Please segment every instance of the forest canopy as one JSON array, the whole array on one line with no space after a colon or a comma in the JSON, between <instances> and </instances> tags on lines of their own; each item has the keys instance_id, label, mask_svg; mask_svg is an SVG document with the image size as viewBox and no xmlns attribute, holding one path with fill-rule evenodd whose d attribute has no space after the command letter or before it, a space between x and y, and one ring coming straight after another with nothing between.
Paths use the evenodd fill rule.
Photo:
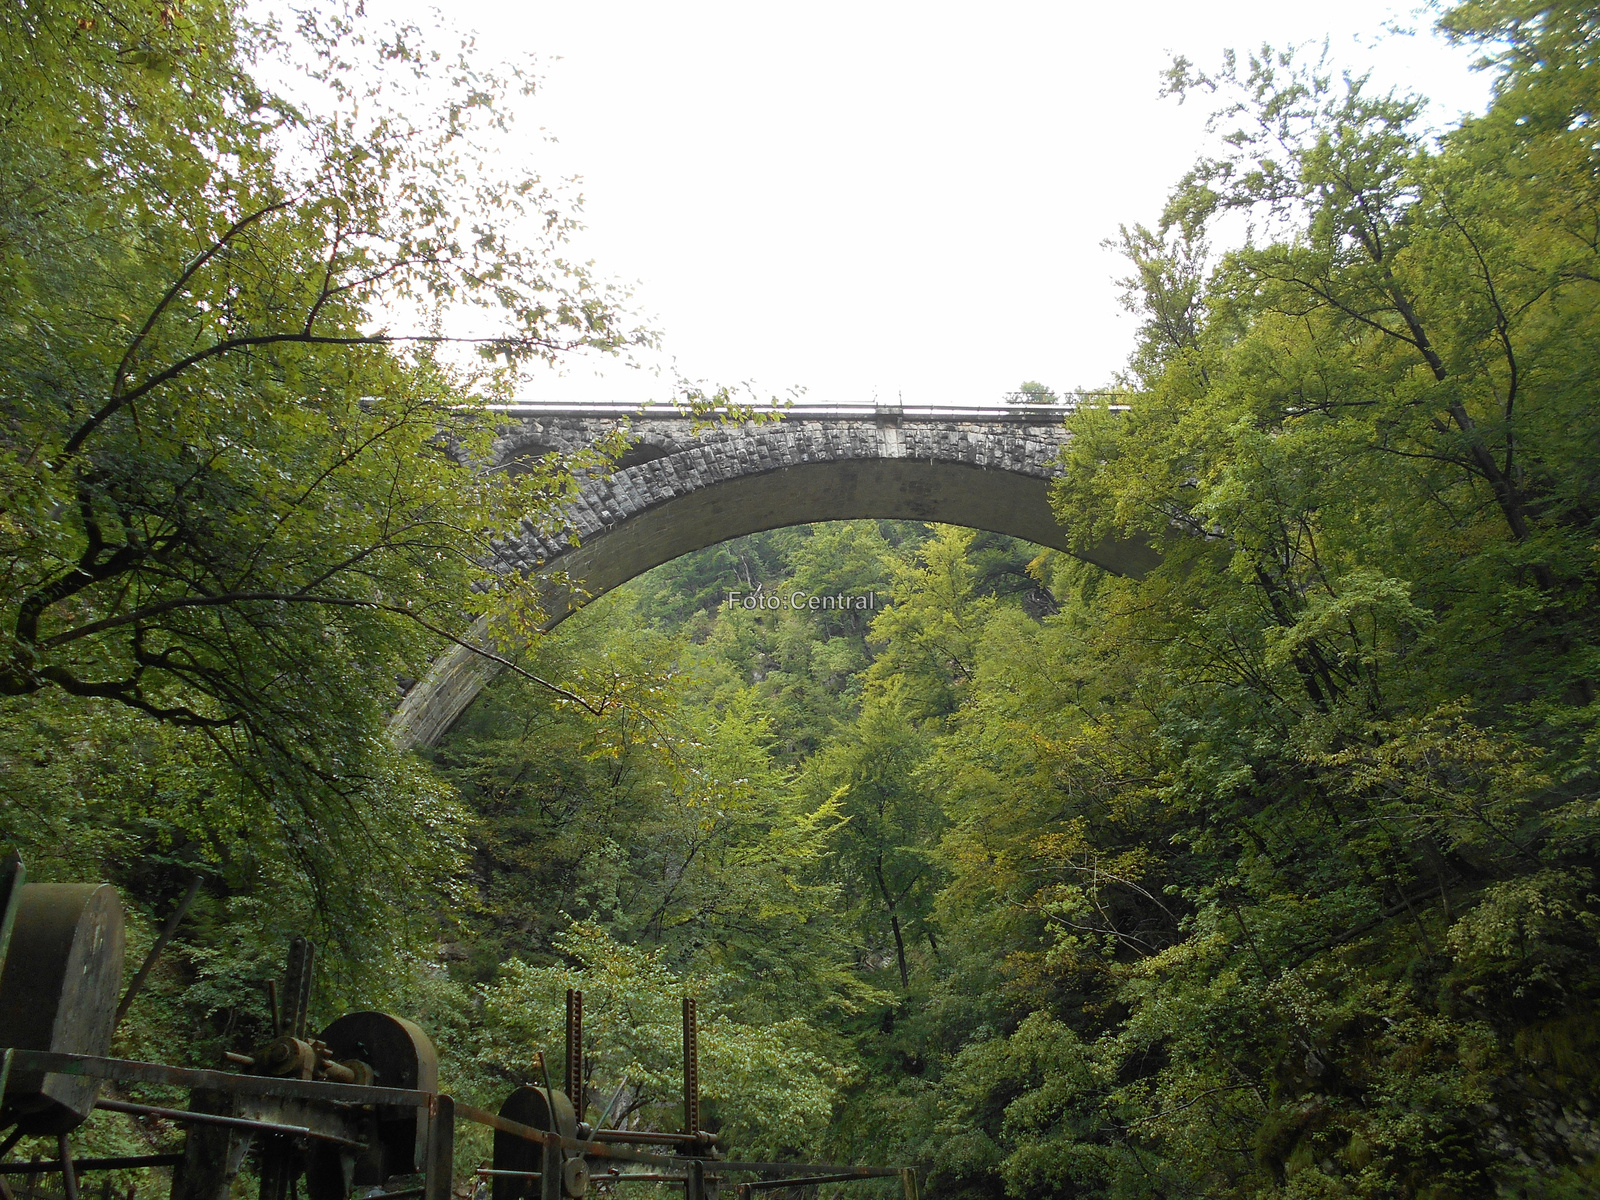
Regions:
<instances>
[{"instance_id":1,"label":"forest canopy","mask_svg":"<svg viewBox=\"0 0 1600 1200\"><path fill-rule=\"evenodd\" d=\"M673 1128L673 1005L691 992L706 1012L707 1121L740 1151L919 1164L935 1197L1585 1197L1600 1189L1600 594L1600 20L1584 6L1469 0L1439 16L1443 35L1477 48L1495 86L1485 112L1430 129L1421 104L1307 52L1266 49L1169 71L1172 99L1211 107L1215 148L1174 185L1159 222L1122 228L1126 301L1142 325L1116 404L1078 407L1052 502L1074 537L1139 536L1161 547L1162 564L1143 579L1114 578L1069 556L974 530L870 520L760 533L661 566L537 639L430 753L399 754L384 736L399 685L494 603L536 624L525 589L484 569L486 539L527 515L543 521L621 442L517 476L474 470L492 429L475 406L513 386L526 364L645 343L620 294L560 253L573 214L558 190L506 168L502 100L523 81L352 14L263 29L228 4L21 4L0 27L0 375L4 389L5 646L0 647L0 821L36 879L110 878L137 915L135 950L199 873L194 910L119 1034L116 1053L210 1065L268 1028L263 986L298 931L326 946L314 1004L324 1019L359 1004L410 1015L440 1044L446 1086L484 1104L528 1078L569 985L591 996L598 1037L588 1083L627 1120ZM875 610L741 610L719 601L754 585L819 594L876 592ZM427 125L384 99L405 86L440 103ZM627 697L595 713L534 679ZM164 1135L90 1126L109 1153ZM266 63L299 65L294 88L268 89ZM445 351L467 313L477 360Z\"/></svg>"}]
</instances>

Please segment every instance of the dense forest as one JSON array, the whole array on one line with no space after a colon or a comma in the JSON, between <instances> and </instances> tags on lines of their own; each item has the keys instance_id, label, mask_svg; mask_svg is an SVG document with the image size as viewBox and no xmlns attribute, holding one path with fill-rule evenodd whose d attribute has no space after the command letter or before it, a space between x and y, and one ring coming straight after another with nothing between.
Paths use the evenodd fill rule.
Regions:
<instances>
[{"instance_id":1,"label":"dense forest","mask_svg":"<svg viewBox=\"0 0 1600 1200\"><path fill-rule=\"evenodd\" d=\"M1123 228L1127 305L1143 322L1115 404L1078 407L1052 503L1074 540L1137 535L1161 549L1162 566L1135 581L987 532L873 520L771 531L680 558L596 602L541 637L537 590L487 571L489 539L521 518L551 522L577 479L625 449L625 437L515 476L476 470L493 427L478 409L544 363L650 345L624 294L561 255L572 203L501 153L519 77L489 72L478 53L332 9L274 29L227 2L12 3L0 25L0 362L5 638L0 647L0 833L37 879L110 879L133 917L130 969L196 876L199 895L116 1038L116 1054L206 1066L261 1039L288 937L318 941L317 1015L371 1005L413 1017L440 1045L445 1087L491 1105L558 1042L565 988L584 988L592 1033L589 1085L631 1121L674 1128L679 996L700 998L708 1121L740 1152L920 1164L932 1197L1582 1197L1600 1192L1600 17L1583 4L1464 0L1438 19L1495 80L1488 110L1433 130L1421 106L1307 53L1270 51L1171 66L1169 92L1213 109L1214 146L1172 190L1159 223ZM401 754L384 732L397 690L479 615L524 650L435 749ZM86 1142L106 1152L172 1144L171 1128L94 1120ZM752 591L874 597L872 608L729 605ZM738 396L680 381L673 396L711 420L746 418Z\"/></svg>"}]
</instances>

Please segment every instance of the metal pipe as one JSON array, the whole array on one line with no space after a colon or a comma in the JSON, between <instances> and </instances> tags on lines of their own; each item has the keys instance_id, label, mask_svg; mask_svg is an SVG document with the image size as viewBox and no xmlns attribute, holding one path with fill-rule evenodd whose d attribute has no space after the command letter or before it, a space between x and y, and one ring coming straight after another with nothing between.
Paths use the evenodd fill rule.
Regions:
<instances>
[{"instance_id":1,"label":"metal pipe","mask_svg":"<svg viewBox=\"0 0 1600 1200\"><path fill-rule=\"evenodd\" d=\"M80 1174L86 1171L131 1169L145 1167L170 1166L180 1163L184 1156L180 1151L175 1153L80 1159L74 1160L74 1170ZM19 1163L0 1165L0 1175L12 1174L23 1175L55 1173L60 1170L61 1164L56 1161L41 1161L24 1164Z\"/></svg>"},{"instance_id":2,"label":"metal pipe","mask_svg":"<svg viewBox=\"0 0 1600 1200\"><path fill-rule=\"evenodd\" d=\"M597 1176L591 1176L590 1182L667 1182L686 1183L688 1177L684 1175L678 1175L651 1173L617 1173Z\"/></svg>"},{"instance_id":3,"label":"metal pipe","mask_svg":"<svg viewBox=\"0 0 1600 1200\"><path fill-rule=\"evenodd\" d=\"M99 1098L95 1103L96 1108L136 1115L154 1116L182 1123L224 1126L293 1137L306 1137L355 1148L364 1148L363 1143L306 1127L224 1115L158 1107Z\"/></svg>"},{"instance_id":4,"label":"metal pipe","mask_svg":"<svg viewBox=\"0 0 1600 1200\"><path fill-rule=\"evenodd\" d=\"M871 1177L854 1174L841 1173L834 1175L820 1175L771 1180L758 1180L738 1185L740 1191L754 1191L796 1186L818 1185L858 1181Z\"/></svg>"},{"instance_id":5,"label":"metal pipe","mask_svg":"<svg viewBox=\"0 0 1600 1200\"><path fill-rule=\"evenodd\" d=\"M681 1157L669 1157L616 1148L602 1143L581 1141L530 1127L476 1107L458 1103L455 1107L456 1115L462 1119L485 1125L541 1145L556 1146L588 1156L669 1168L681 1168L684 1161Z\"/></svg>"},{"instance_id":6,"label":"metal pipe","mask_svg":"<svg viewBox=\"0 0 1600 1200\"><path fill-rule=\"evenodd\" d=\"M536 1129L472 1106L458 1103L454 1113L462 1119L485 1125L543 1145L556 1146L588 1156L669 1168L681 1168L698 1159L679 1156L657 1155L619 1149L599 1142L583 1141ZM843 1175L877 1178L901 1176L902 1168L778 1162L754 1162L711 1160L706 1160L717 1173L732 1171L763 1173L790 1172L811 1175Z\"/></svg>"},{"instance_id":7,"label":"metal pipe","mask_svg":"<svg viewBox=\"0 0 1600 1200\"><path fill-rule=\"evenodd\" d=\"M591 1140L609 1143L673 1145L688 1144L709 1140L715 1142L714 1134L703 1137L699 1135L674 1132L640 1131L609 1129L598 1129L590 1135Z\"/></svg>"},{"instance_id":8,"label":"metal pipe","mask_svg":"<svg viewBox=\"0 0 1600 1200\"><path fill-rule=\"evenodd\" d=\"M503 1177L527 1179L537 1179L542 1178L542 1173L535 1171L520 1171L483 1168L475 1168L475 1175L491 1177Z\"/></svg>"},{"instance_id":9,"label":"metal pipe","mask_svg":"<svg viewBox=\"0 0 1600 1200\"><path fill-rule=\"evenodd\" d=\"M168 918L142 964L130 983L120 1002L116 1011L113 1027L119 1025L142 988L147 977L195 899L203 880L202 874L197 872L193 877L185 894Z\"/></svg>"},{"instance_id":10,"label":"metal pipe","mask_svg":"<svg viewBox=\"0 0 1600 1200\"><path fill-rule=\"evenodd\" d=\"M629 1082L625 1074L622 1080L605 1109L595 1124L596 1129L602 1129L615 1117L618 1106L628 1086Z\"/></svg>"},{"instance_id":11,"label":"metal pipe","mask_svg":"<svg viewBox=\"0 0 1600 1200\"><path fill-rule=\"evenodd\" d=\"M778 1172L796 1172L813 1176L834 1174L854 1178L885 1178L901 1176L902 1168L854 1166L839 1164L817 1164L766 1162L750 1162L709 1160L709 1164L719 1172L730 1171L767 1173Z\"/></svg>"},{"instance_id":12,"label":"metal pipe","mask_svg":"<svg viewBox=\"0 0 1600 1200\"><path fill-rule=\"evenodd\" d=\"M79 1200L79 1196L76 1171L70 1150L68 1134L62 1133L57 1136L58 1151L60 1156L59 1164L65 1200Z\"/></svg>"}]
</instances>

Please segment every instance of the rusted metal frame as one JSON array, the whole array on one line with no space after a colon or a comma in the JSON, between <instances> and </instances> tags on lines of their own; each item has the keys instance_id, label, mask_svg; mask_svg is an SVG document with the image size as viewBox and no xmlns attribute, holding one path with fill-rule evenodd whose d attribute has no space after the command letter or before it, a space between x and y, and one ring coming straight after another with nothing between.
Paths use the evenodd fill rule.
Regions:
<instances>
[{"instance_id":1,"label":"rusted metal frame","mask_svg":"<svg viewBox=\"0 0 1600 1200\"><path fill-rule=\"evenodd\" d=\"M317 1100L335 1104L428 1107L437 1099L435 1093L405 1089L238 1074L220 1071L170 1067L152 1063L46 1051L15 1049L6 1052L14 1057L15 1070L75 1075L125 1082L139 1082L191 1088L200 1088L258 1096Z\"/></svg>"},{"instance_id":2,"label":"rusted metal frame","mask_svg":"<svg viewBox=\"0 0 1600 1200\"><path fill-rule=\"evenodd\" d=\"M537 1171L526 1171L504 1170L480 1167L475 1169L474 1174L485 1177L502 1177L528 1179L542 1179L542 1173Z\"/></svg>"},{"instance_id":3,"label":"rusted metal frame","mask_svg":"<svg viewBox=\"0 0 1600 1200\"><path fill-rule=\"evenodd\" d=\"M74 1159L73 1166L78 1173L89 1171L130 1169L176 1165L184 1159L181 1151L174 1153ZM0 1175L23 1175L55 1173L61 1171L60 1161L39 1161L39 1162L4 1164L0 1166Z\"/></svg>"},{"instance_id":4,"label":"rusted metal frame","mask_svg":"<svg viewBox=\"0 0 1600 1200\"><path fill-rule=\"evenodd\" d=\"M226 1115L158 1107L99 1098L95 1104L95 1108L135 1115L154 1116L180 1123L223 1126L292 1137L305 1137L334 1143L358 1149L363 1143L303 1126Z\"/></svg>"}]
</instances>

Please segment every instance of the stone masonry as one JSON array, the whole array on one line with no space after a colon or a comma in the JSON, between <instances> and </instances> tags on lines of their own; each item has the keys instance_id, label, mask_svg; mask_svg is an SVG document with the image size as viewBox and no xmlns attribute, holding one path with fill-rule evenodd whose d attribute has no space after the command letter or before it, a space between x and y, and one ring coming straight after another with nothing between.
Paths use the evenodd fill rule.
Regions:
<instances>
[{"instance_id":1,"label":"stone masonry","mask_svg":"<svg viewBox=\"0 0 1600 1200\"><path fill-rule=\"evenodd\" d=\"M498 409L504 423L495 444L495 464L511 471L552 451L579 451L625 422L632 444L610 471L592 473L567 509L559 530L540 530L531 520L493 545L498 566L530 575L548 575L546 593L552 626L586 602L655 566L733 537L788 525L853 518L884 518L947 522L1006 534L1071 553L1117 573L1140 575L1158 560L1148 545L1109 538L1087 547L1054 520L1048 490L1067 436L1060 407L1021 405L984 409L790 408L774 421L702 426L679 414L608 405L567 408L525 405ZM390 725L401 746L430 745L451 725L500 666L479 652L457 647L443 654L406 694ZM477 629L468 640L485 646L484 630Z\"/></svg>"},{"instance_id":2,"label":"stone masonry","mask_svg":"<svg viewBox=\"0 0 1600 1200\"><path fill-rule=\"evenodd\" d=\"M555 451L581 450L623 423L638 441L613 474L594 477L568 511L566 529L550 537L530 523L496 547L505 567L533 571L625 520L692 492L737 478L814 462L904 459L956 464L1049 480L1057 471L1056 461L1066 439L1062 410L1039 405L976 410L792 409L780 421L711 426L694 432L689 417L619 407L614 413L571 409L543 412L531 405L502 409L510 422L496 442L496 462L502 466Z\"/></svg>"}]
</instances>

